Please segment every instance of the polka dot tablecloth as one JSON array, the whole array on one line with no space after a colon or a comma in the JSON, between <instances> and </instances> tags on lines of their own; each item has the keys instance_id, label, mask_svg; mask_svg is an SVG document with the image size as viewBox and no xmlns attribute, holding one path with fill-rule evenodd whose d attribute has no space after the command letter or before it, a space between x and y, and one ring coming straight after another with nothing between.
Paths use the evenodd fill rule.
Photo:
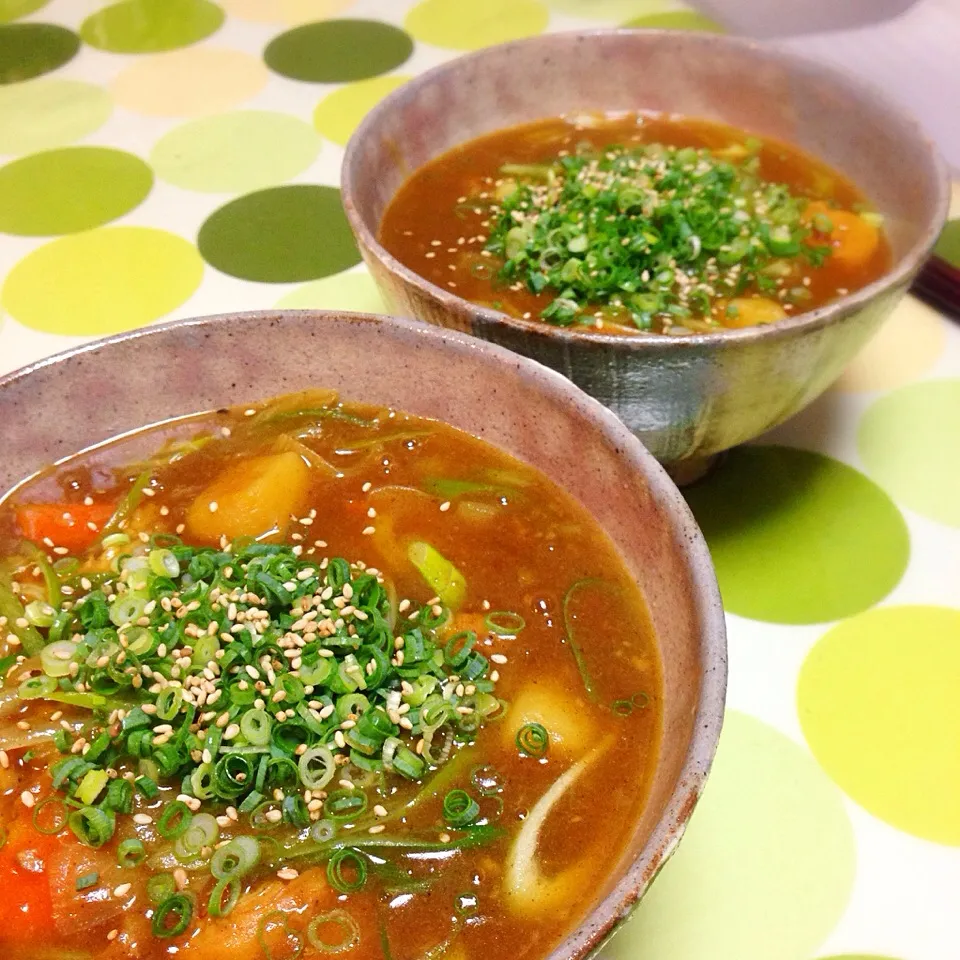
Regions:
<instances>
[{"instance_id":1,"label":"polka dot tablecloth","mask_svg":"<svg viewBox=\"0 0 960 960\"><path fill-rule=\"evenodd\" d=\"M957 960L960 847L960 329L910 297L825 397L772 435L729 455L713 475L687 493L713 552L728 613L731 667L728 715L713 775L683 844L631 921L604 953L613 960ZM384 309L345 224L337 184L344 145L365 111L409 77L464 50L551 30L621 24L720 29L702 16L662 0L123 0L110 5L84 0L0 0L0 373L87 339L164 319L270 306ZM960 196L939 252L960 266Z\"/></svg>"}]
</instances>

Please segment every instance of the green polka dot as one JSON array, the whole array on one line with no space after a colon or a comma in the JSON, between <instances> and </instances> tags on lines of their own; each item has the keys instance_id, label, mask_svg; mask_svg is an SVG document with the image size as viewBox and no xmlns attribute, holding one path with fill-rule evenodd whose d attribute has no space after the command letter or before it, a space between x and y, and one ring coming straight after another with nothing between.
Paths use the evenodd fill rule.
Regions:
<instances>
[{"instance_id":1,"label":"green polka dot","mask_svg":"<svg viewBox=\"0 0 960 960\"><path fill-rule=\"evenodd\" d=\"M0 87L0 153L13 154L32 153L72 143L94 132L107 120L113 108L109 94L103 89L92 84L51 78L40 78L30 82Z\"/></svg>"},{"instance_id":2,"label":"green polka dot","mask_svg":"<svg viewBox=\"0 0 960 960\"><path fill-rule=\"evenodd\" d=\"M365 116L377 103L409 80L410 76L393 74L355 82L335 90L320 101L314 112L314 125L321 134L330 140L344 146L356 128Z\"/></svg>"},{"instance_id":3,"label":"green polka dot","mask_svg":"<svg viewBox=\"0 0 960 960\"><path fill-rule=\"evenodd\" d=\"M960 610L929 606L881 607L839 624L822 637L807 656L800 673L797 691L798 713L805 738L820 764L845 792L876 817L908 833L935 842L960 847L960 749L960 697Z\"/></svg>"},{"instance_id":4,"label":"green polka dot","mask_svg":"<svg viewBox=\"0 0 960 960\"><path fill-rule=\"evenodd\" d=\"M0 23L6 23L27 15L43 8L50 0L0 0Z\"/></svg>"},{"instance_id":5,"label":"green polka dot","mask_svg":"<svg viewBox=\"0 0 960 960\"><path fill-rule=\"evenodd\" d=\"M388 310L371 276L365 270L339 274L305 284L287 293L275 305L281 308L308 308L385 314Z\"/></svg>"},{"instance_id":6,"label":"green polka dot","mask_svg":"<svg viewBox=\"0 0 960 960\"><path fill-rule=\"evenodd\" d=\"M84 146L59 149L31 155L12 162L0 169L0 231L17 235L40 236L77 232L105 224L139 205L151 190L154 177L149 167L139 158L120 150Z\"/></svg>"},{"instance_id":7,"label":"green polka dot","mask_svg":"<svg viewBox=\"0 0 960 960\"><path fill-rule=\"evenodd\" d=\"M75 56L79 48L80 38L74 33L62 27L50 24L28 23L17 23L0 26L0 84L9 84L24 81L56 70Z\"/></svg>"},{"instance_id":8,"label":"green polka dot","mask_svg":"<svg viewBox=\"0 0 960 960\"><path fill-rule=\"evenodd\" d=\"M286 32L275 38L265 50L264 57L267 66L276 73L297 80L321 83L334 83L361 80L387 72L406 62L413 50L413 43L409 35L395 26L377 21L356 19L341 19L309 23Z\"/></svg>"},{"instance_id":9,"label":"green polka dot","mask_svg":"<svg viewBox=\"0 0 960 960\"><path fill-rule=\"evenodd\" d=\"M159 177L182 188L205 192L243 192L285 182L309 167L318 154L321 140L309 125L290 115L258 111L243 111L195 120L174 129L159 140L151 154L151 163Z\"/></svg>"},{"instance_id":10,"label":"green polka dot","mask_svg":"<svg viewBox=\"0 0 960 960\"><path fill-rule=\"evenodd\" d=\"M855 874L855 848L852 828L841 795L804 749L760 720L728 710L713 771L683 841L637 909L636 914L601 955L606 960L808 960L841 918L851 892Z\"/></svg>"},{"instance_id":11,"label":"green polka dot","mask_svg":"<svg viewBox=\"0 0 960 960\"><path fill-rule=\"evenodd\" d=\"M676 5L670 0L548 0L550 7L566 14L590 20L601 20L617 23L655 13L676 10Z\"/></svg>"},{"instance_id":12,"label":"green polka dot","mask_svg":"<svg viewBox=\"0 0 960 960\"><path fill-rule=\"evenodd\" d=\"M887 495L855 469L821 454L784 447L741 447L730 452L711 476L684 491L710 546L726 610L755 620L793 624L823 622L853 615L881 601L900 580L909 559L909 540L904 520Z\"/></svg>"},{"instance_id":13,"label":"green polka dot","mask_svg":"<svg viewBox=\"0 0 960 960\"><path fill-rule=\"evenodd\" d=\"M264 190L241 197L215 211L202 226L198 238L200 252L208 263L225 273L245 279L266 282L291 282L315 279L337 273L359 263L360 256L342 208L339 190L333 187L309 185L291 185Z\"/></svg>"},{"instance_id":14,"label":"green polka dot","mask_svg":"<svg viewBox=\"0 0 960 960\"><path fill-rule=\"evenodd\" d=\"M918 513L953 527L960 527L960 409L960 378L920 382L900 388L875 402L863 417L858 434L859 452L868 473L897 500Z\"/></svg>"},{"instance_id":15,"label":"green polka dot","mask_svg":"<svg viewBox=\"0 0 960 960\"><path fill-rule=\"evenodd\" d=\"M223 24L224 14L221 8L208 0L122 0L103 9L87 18L81 26L80 33L86 43L99 49L116 53L146 53L166 51L184 47L200 41L216 32Z\"/></svg>"},{"instance_id":16,"label":"green polka dot","mask_svg":"<svg viewBox=\"0 0 960 960\"><path fill-rule=\"evenodd\" d=\"M423 0L410 10L405 21L406 29L419 41L441 47L459 50L472 50L542 33L547 25L549 14L544 5L536 0L487 0L481 3L474 0Z\"/></svg>"},{"instance_id":17,"label":"green polka dot","mask_svg":"<svg viewBox=\"0 0 960 960\"><path fill-rule=\"evenodd\" d=\"M671 29L725 33L724 26L696 11L680 10L652 14L634 18L622 25L626 27L649 29Z\"/></svg>"},{"instance_id":18,"label":"green polka dot","mask_svg":"<svg viewBox=\"0 0 960 960\"><path fill-rule=\"evenodd\" d=\"M951 220L945 226L934 248L934 252L955 267L960 269L960 220Z\"/></svg>"},{"instance_id":19,"label":"green polka dot","mask_svg":"<svg viewBox=\"0 0 960 960\"><path fill-rule=\"evenodd\" d=\"M60 335L104 335L135 328L155 320L183 304L200 285L204 265L194 246L179 236L159 229L121 226L100 229L58 239L43 245L13 267L0 292L0 303L17 321L35 330Z\"/></svg>"}]
</instances>

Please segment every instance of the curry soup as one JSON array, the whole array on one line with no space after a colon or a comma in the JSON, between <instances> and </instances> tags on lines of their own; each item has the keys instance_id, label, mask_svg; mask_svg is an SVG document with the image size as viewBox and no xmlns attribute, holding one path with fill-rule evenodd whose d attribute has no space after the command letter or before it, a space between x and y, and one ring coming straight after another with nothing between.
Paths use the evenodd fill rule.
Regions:
<instances>
[{"instance_id":1,"label":"curry soup","mask_svg":"<svg viewBox=\"0 0 960 960\"><path fill-rule=\"evenodd\" d=\"M379 237L385 248L409 268L446 291L521 319L539 319L559 326L616 334L707 332L771 322L816 308L879 278L892 264L880 217L868 209L864 196L842 175L788 144L706 120L635 114L618 117L553 118L498 131L459 146L420 167L401 187L384 214Z\"/></svg>"},{"instance_id":2,"label":"curry soup","mask_svg":"<svg viewBox=\"0 0 960 960\"><path fill-rule=\"evenodd\" d=\"M579 505L534 469L447 425L383 409L343 403L326 390L166 423L73 457L20 486L0 506L0 787L0 951L7 960L107 960L177 956L216 960L281 960L335 953L347 960L542 958L581 920L614 868L642 808L658 754L661 716L661 667L641 595L605 535Z\"/></svg>"}]
</instances>

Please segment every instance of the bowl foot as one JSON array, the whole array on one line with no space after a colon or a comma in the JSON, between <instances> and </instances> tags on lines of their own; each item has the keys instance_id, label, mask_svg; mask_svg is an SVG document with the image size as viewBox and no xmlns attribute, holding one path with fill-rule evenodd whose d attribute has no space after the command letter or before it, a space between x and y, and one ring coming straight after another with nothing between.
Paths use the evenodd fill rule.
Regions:
<instances>
[{"instance_id":1,"label":"bowl foot","mask_svg":"<svg viewBox=\"0 0 960 960\"><path fill-rule=\"evenodd\" d=\"M695 457L675 461L663 462L663 466L676 485L681 488L697 482L705 477L713 470L720 460L721 454L714 454L709 456Z\"/></svg>"}]
</instances>

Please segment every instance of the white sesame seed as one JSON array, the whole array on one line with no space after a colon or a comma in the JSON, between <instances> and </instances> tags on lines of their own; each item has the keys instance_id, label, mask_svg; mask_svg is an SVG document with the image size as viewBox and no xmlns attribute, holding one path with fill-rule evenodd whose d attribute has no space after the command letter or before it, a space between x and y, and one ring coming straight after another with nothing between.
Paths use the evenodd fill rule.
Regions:
<instances>
[{"instance_id":1,"label":"white sesame seed","mask_svg":"<svg viewBox=\"0 0 960 960\"><path fill-rule=\"evenodd\" d=\"M284 867L277 872L277 877L283 880L290 881L295 879L300 875L296 869L289 867Z\"/></svg>"},{"instance_id":2,"label":"white sesame seed","mask_svg":"<svg viewBox=\"0 0 960 960\"><path fill-rule=\"evenodd\" d=\"M446 501L441 504L439 508L441 512L445 512L449 510L451 505L450 501Z\"/></svg>"},{"instance_id":3,"label":"white sesame seed","mask_svg":"<svg viewBox=\"0 0 960 960\"><path fill-rule=\"evenodd\" d=\"M113 897L122 898L130 891L132 884L128 882L129 883L123 883L114 888L113 893Z\"/></svg>"},{"instance_id":4,"label":"white sesame seed","mask_svg":"<svg viewBox=\"0 0 960 960\"><path fill-rule=\"evenodd\" d=\"M366 526L362 531L362 535L368 536L375 533L375 527L371 526Z\"/></svg>"},{"instance_id":5,"label":"white sesame seed","mask_svg":"<svg viewBox=\"0 0 960 960\"><path fill-rule=\"evenodd\" d=\"M26 808L32 808L35 803L35 796L29 791L26 790L21 793L21 801Z\"/></svg>"},{"instance_id":6,"label":"white sesame seed","mask_svg":"<svg viewBox=\"0 0 960 960\"><path fill-rule=\"evenodd\" d=\"M275 810L269 810L265 815L266 819L270 822L274 823L279 822L282 818L282 811L273 809Z\"/></svg>"},{"instance_id":7,"label":"white sesame seed","mask_svg":"<svg viewBox=\"0 0 960 960\"><path fill-rule=\"evenodd\" d=\"M218 508L218 503L215 501L211 501L209 504L209 511L214 514Z\"/></svg>"}]
</instances>

